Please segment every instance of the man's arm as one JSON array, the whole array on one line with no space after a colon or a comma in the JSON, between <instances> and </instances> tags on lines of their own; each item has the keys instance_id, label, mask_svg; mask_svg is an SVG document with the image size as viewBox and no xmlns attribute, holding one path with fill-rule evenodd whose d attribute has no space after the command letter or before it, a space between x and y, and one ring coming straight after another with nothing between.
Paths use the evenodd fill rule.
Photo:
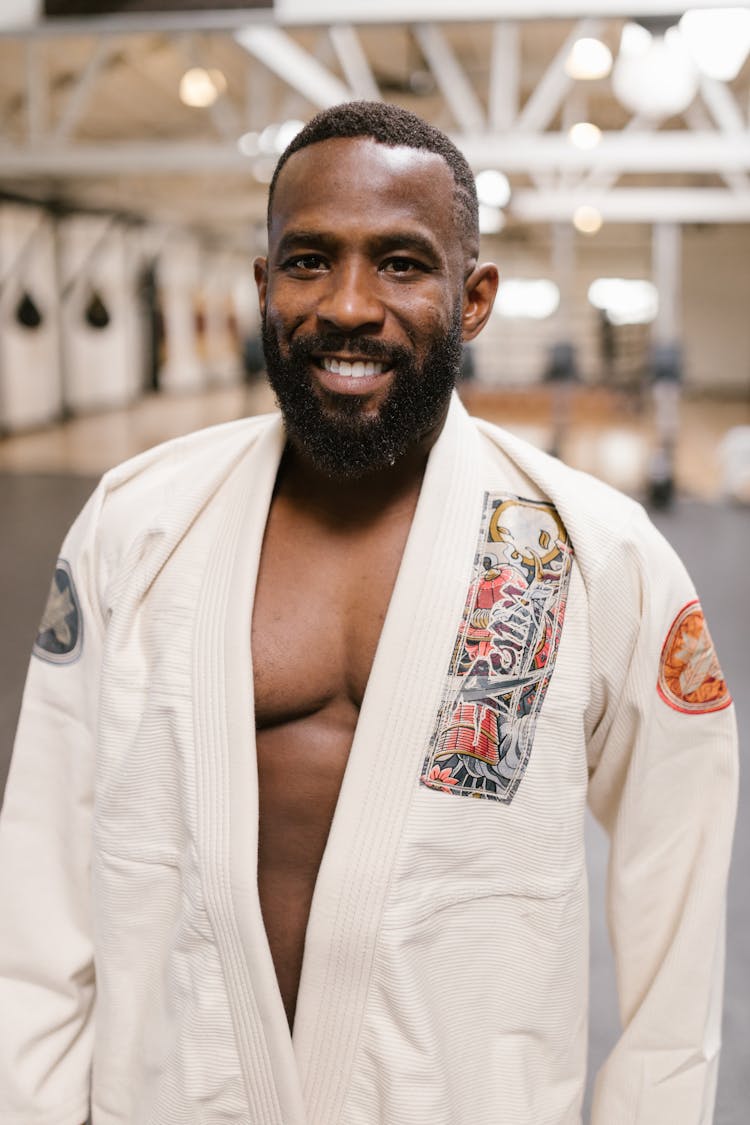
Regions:
<instances>
[{"instance_id":1,"label":"man's arm","mask_svg":"<svg viewBox=\"0 0 750 1125\"><path fill-rule=\"evenodd\" d=\"M62 548L32 656L0 822L0 1120L5 1125L80 1125L88 1117L93 1028L94 979L90 891L94 733L102 630L96 594L91 530L99 500L96 493L72 528Z\"/></svg>"},{"instance_id":2,"label":"man's arm","mask_svg":"<svg viewBox=\"0 0 750 1125\"><path fill-rule=\"evenodd\" d=\"M723 986L725 892L737 796L737 748L734 712L691 581L669 546L644 519L632 556L612 565L609 602L591 605L597 663L604 669L603 715L590 743L590 805L611 836L608 888L608 919L615 960L623 1033L597 1078L591 1125L711 1125L716 1090ZM624 613L632 620L627 654L621 649ZM626 669L618 680L617 664Z\"/></svg>"}]
</instances>

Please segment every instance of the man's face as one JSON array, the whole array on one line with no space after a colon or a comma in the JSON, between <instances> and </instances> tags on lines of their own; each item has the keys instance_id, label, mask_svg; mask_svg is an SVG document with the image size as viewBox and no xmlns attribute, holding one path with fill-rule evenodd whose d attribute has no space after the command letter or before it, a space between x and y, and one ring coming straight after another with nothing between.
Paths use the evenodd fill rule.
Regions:
<instances>
[{"instance_id":1,"label":"man's face","mask_svg":"<svg viewBox=\"0 0 750 1125\"><path fill-rule=\"evenodd\" d=\"M465 274L470 266L455 218L454 185L451 171L439 155L407 148L390 148L364 137L320 142L293 154L279 177L273 204L268 259L256 262L268 373L293 444L320 469L334 476L358 476L396 462L410 449L439 429L445 416L460 357Z\"/></svg>"}]
</instances>

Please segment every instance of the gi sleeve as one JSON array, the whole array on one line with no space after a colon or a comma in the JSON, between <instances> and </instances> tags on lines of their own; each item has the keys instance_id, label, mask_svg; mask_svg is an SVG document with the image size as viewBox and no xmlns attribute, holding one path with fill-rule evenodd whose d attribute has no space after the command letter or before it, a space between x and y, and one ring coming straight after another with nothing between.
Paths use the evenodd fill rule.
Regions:
<instances>
[{"instance_id":1,"label":"gi sleeve","mask_svg":"<svg viewBox=\"0 0 750 1125\"><path fill-rule=\"evenodd\" d=\"M692 582L671 548L641 512L628 547L613 554L590 601L594 659L599 672L600 719L589 740L590 806L611 837L606 910L616 967L622 1034L596 1079L592 1125L711 1125L716 1090L723 984L725 895L737 796L737 744L734 710Z\"/></svg>"},{"instance_id":2,"label":"gi sleeve","mask_svg":"<svg viewBox=\"0 0 750 1125\"><path fill-rule=\"evenodd\" d=\"M94 528L100 499L97 491L87 504L63 543L30 663L0 823L0 1116L3 1125L81 1125L88 1117L95 989L90 896L90 872L94 743L103 622L97 592Z\"/></svg>"}]
</instances>

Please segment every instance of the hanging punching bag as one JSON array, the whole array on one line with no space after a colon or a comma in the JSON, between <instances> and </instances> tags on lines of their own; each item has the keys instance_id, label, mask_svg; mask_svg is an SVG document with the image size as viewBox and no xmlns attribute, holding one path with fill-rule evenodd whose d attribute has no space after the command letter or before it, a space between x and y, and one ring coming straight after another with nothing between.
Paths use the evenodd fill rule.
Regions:
<instances>
[{"instance_id":1,"label":"hanging punching bag","mask_svg":"<svg viewBox=\"0 0 750 1125\"><path fill-rule=\"evenodd\" d=\"M86 322L91 328L99 330L105 329L110 323L110 314L102 298L97 290L92 289L91 295L84 314Z\"/></svg>"},{"instance_id":2,"label":"hanging punching bag","mask_svg":"<svg viewBox=\"0 0 750 1125\"><path fill-rule=\"evenodd\" d=\"M43 317L38 307L28 292L24 291L15 311L15 317L18 324L27 329L37 329L42 323Z\"/></svg>"}]
</instances>

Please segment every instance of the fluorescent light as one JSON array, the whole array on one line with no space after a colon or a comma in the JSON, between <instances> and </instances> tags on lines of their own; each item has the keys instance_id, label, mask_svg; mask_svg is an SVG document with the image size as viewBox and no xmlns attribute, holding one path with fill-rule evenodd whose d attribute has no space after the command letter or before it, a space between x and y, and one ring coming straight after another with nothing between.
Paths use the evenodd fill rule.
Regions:
<instances>
[{"instance_id":1,"label":"fluorescent light","mask_svg":"<svg viewBox=\"0 0 750 1125\"><path fill-rule=\"evenodd\" d=\"M508 279L500 283L494 307L498 315L506 319L545 319L554 314L559 306L560 294L558 287L553 281L546 279Z\"/></svg>"},{"instance_id":2,"label":"fluorescent light","mask_svg":"<svg viewBox=\"0 0 750 1125\"><path fill-rule=\"evenodd\" d=\"M595 307L606 313L608 320L615 325L650 323L656 318L659 306L657 289L651 281L639 279L605 278L596 279L590 286L588 292L588 300Z\"/></svg>"},{"instance_id":3,"label":"fluorescent light","mask_svg":"<svg viewBox=\"0 0 750 1125\"><path fill-rule=\"evenodd\" d=\"M612 54L608 46L599 39L588 37L582 37L575 42L569 54L565 64L565 70L570 77L579 80L594 80L606 77L611 71L613 60Z\"/></svg>"},{"instance_id":4,"label":"fluorescent light","mask_svg":"<svg viewBox=\"0 0 750 1125\"><path fill-rule=\"evenodd\" d=\"M492 169L487 169L478 173L476 177L476 186L479 202L492 207L503 207L510 201L511 189L508 179L502 172Z\"/></svg>"},{"instance_id":5,"label":"fluorescent light","mask_svg":"<svg viewBox=\"0 0 750 1125\"><path fill-rule=\"evenodd\" d=\"M722 81L729 82L736 78L750 52L750 8L737 8L695 9L687 11L680 20L679 29L697 66L706 76Z\"/></svg>"},{"instance_id":6,"label":"fluorescent light","mask_svg":"<svg viewBox=\"0 0 750 1125\"><path fill-rule=\"evenodd\" d=\"M594 124L590 122L578 122L571 127L568 134L571 143L580 149L585 150L592 149L598 145L601 139L601 130Z\"/></svg>"}]
</instances>

